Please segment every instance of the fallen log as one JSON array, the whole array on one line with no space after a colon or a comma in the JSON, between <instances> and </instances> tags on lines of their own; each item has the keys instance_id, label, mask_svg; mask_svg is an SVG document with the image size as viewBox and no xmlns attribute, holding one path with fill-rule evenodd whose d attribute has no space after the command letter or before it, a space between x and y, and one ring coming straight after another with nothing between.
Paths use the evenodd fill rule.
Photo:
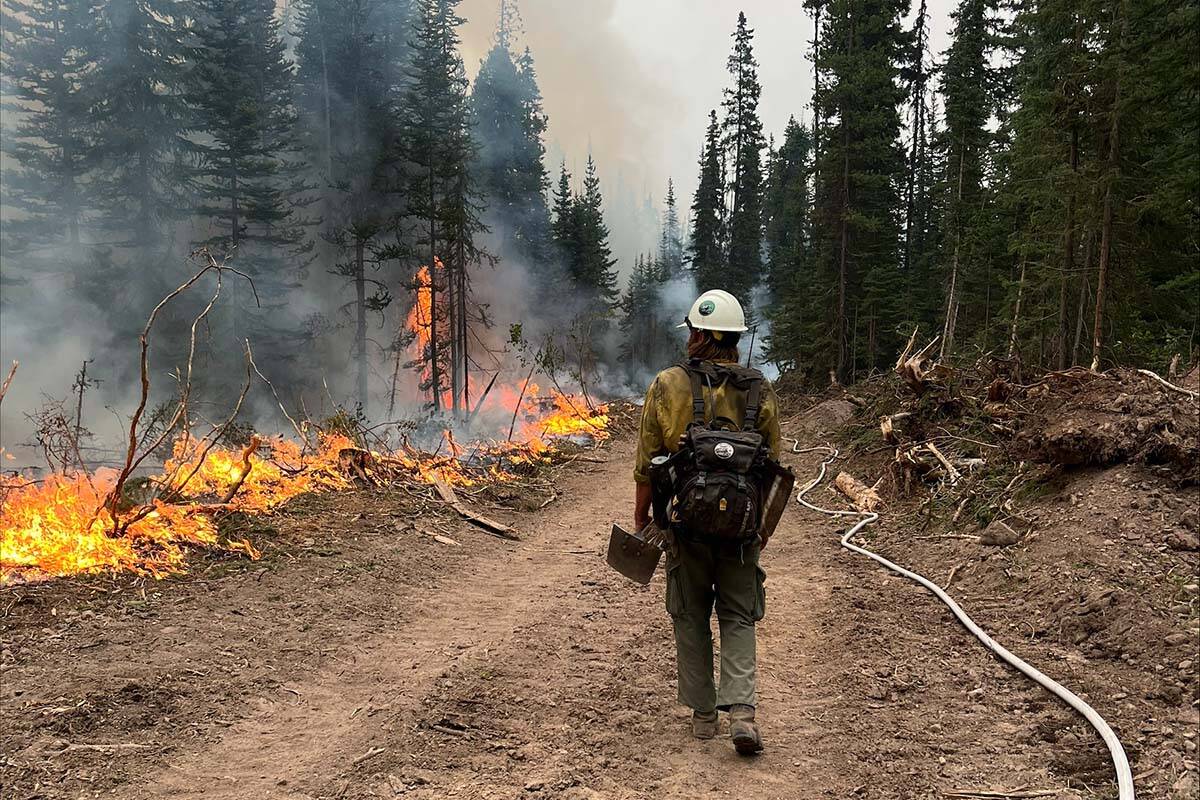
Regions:
<instances>
[{"instance_id":1,"label":"fallen log","mask_svg":"<svg viewBox=\"0 0 1200 800\"><path fill-rule=\"evenodd\" d=\"M440 480L436 480L433 485L437 493L443 502L450 506L463 517L491 535L508 540L520 540L519 536L508 526L477 513L463 504L459 499L452 486Z\"/></svg>"},{"instance_id":2,"label":"fallen log","mask_svg":"<svg viewBox=\"0 0 1200 800\"><path fill-rule=\"evenodd\" d=\"M853 507L857 510L863 512L875 512L882 503L882 500L874 487L869 487L846 472L840 472L834 480L834 487L850 500Z\"/></svg>"}]
</instances>

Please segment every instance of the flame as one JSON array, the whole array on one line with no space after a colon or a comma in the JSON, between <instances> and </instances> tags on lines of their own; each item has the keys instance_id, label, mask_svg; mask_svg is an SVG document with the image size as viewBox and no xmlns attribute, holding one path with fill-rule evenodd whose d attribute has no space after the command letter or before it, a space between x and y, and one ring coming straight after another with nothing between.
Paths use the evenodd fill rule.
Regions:
<instances>
[{"instance_id":1,"label":"flame","mask_svg":"<svg viewBox=\"0 0 1200 800\"><path fill-rule=\"evenodd\" d=\"M28 484L6 492L0 524L0 562L5 580L13 573L29 577L65 575L124 569L161 578L182 568L187 545L217 546L220 539L211 518L187 506L158 504L142 519L131 523L123 536L111 536L115 522L103 503L117 476L109 471L95 475L52 475L40 484Z\"/></svg>"},{"instance_id":2,"label":"flame","mask_svg":"<svg viewBox=\"0 0 1200 800\"><path fill-rule=\"evenodd\" d=\"M222 537L214 517L221 513L270 514L300 494L351 490L363 482L380 485L403 480L469 486L486 482L509 481L550 459L553 441L567 439L606 440L608 419L606 406L594 407L583 397L554 390L544 394L535 383L494 382L489 398L477 400L503 412L505 424L496 437L460 442L449 428L433 454L405 445L388 452L367 451L345 435L326 435L314 443L300 443L281 437L253 437L242 447L213 446L206 440L184 434L174 444L172 455L151 482L158 500L113 514L104 506L117 478L112 470L92 474L54 474L41 483L0 479L0 583L108 571L127 571L160 578L183 570L189 548L216 549L257 559L261 553L247 540ZM444 265L434 258L433 271L426 265L416 273L416 299L405 320L413 335L414 361L426 364L422 383L430 382L427 352L435 322L433 282Z\"/></svg>"},{"instance_id":3,"label":"flame","mask_svg":"<svg viewBox=\"0 0 1200 800\"><path fill-rule=\"evenodd\" d=\"M256 560L261 554L249 540L222 538L213 515L227 510L267 515L300 494L352 490L358 477L381 484L406 479L429 484L439 481L466 487L489 481L510 481L529 468L548 461L553 440L575 437L598 441L608 438L606 407L591 409L582 397L554 391L544 395L531 383L523 394L511 386L495 386L497 407L518 410L512 441L482 439L464 445L448 429L436 454L405 446L391 452L366 451L342 434L325 436L312 448L281 437L253 438L244 448L208 447L204 440L189 436L178 438L161 474L152 479L160 498L149 506L120 512L115 520L104 503L117 478L113 469L90 474L53 474L40 483L5 479L0 485L0 583L91 573L127 571L158 578L182 572L188 551L197 548L239 553Z\"/></svg>"}]
</instances>

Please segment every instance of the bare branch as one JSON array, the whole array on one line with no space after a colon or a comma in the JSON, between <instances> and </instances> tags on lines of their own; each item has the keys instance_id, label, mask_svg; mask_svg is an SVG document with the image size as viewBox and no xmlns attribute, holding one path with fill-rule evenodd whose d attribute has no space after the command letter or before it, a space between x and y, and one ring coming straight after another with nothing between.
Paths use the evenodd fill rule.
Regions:
<instances>
[{"instance_id":1,"label":"bare branch","mask_svg":"<svg viewBox=\"0 0 1200 800\"><path fill-rule=\"evenodd\" d=\"M19 364L18 360L14 360L7 375L2 384L0 384L0 403L1 403L9 388Z\"/></svg>"}]
</instances>

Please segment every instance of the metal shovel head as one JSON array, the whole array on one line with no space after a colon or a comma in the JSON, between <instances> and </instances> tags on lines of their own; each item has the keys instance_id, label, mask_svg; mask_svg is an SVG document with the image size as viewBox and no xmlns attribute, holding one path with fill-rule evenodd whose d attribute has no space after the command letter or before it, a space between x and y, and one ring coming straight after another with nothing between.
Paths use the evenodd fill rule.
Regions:
<instances>
[{"instance_id":1,"label":"metal shovel head","mask_svg":"<svg viewBox=\"0 0 1200 800\"><path fill-rule=\"evenodd\" d=\"M630 534L618 525L613 524L607 554L607 563L622 575L640 584L646 585L650 582L663 551L656 543L647 540L640 534ZM653 526L647 529L652 530Z\"/></svg>"}]
</instances>

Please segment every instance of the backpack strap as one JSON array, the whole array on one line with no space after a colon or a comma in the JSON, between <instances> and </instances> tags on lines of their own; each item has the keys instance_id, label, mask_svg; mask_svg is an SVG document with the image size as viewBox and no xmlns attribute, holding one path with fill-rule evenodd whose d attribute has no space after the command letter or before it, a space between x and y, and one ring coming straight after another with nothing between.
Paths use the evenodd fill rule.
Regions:
<instances>
[{"instance_id":1,"label":"backpack strap","mask_svg":"<svg viewBox=\"0 0 1200 800\"><path fill-rule=\"evenodd\" d=\"M745 410L743 426L743 431L752 431L756 430L756 425L761 407L761 399L762 377L752 379L747 394L747 402Z\"/></svg>"},{"instance_id":2,"label":"backpack strap","mask_svg":"<svg viewBox=\"0 0 1200 800\"><path fill-rule=\"evenodd\" d=\"M682 367L688 375L690 381L692 393L693 422L702 426L705 422L705 408L701 370L694 369L691 362L681 362L678 366Z\"/></svg>"},{"instance_id":3,"label":"backpack strap","mask_svg":"<svg viewBox=\"0 0 1200 800\"><path fill-rule=\"evenodd\" d=\"M763 376L757 369L707 362L695 359L689 359L678 364L689 376L692 392L693 417L694 423L702 425L706 423L704 408L703 379L707 377L711 385L715 382L729 382L737 388L746 391L747 399L742 427L743 431L756 431L757 420L761 410L761 403Z\"/></svg>"}]
</instances>

